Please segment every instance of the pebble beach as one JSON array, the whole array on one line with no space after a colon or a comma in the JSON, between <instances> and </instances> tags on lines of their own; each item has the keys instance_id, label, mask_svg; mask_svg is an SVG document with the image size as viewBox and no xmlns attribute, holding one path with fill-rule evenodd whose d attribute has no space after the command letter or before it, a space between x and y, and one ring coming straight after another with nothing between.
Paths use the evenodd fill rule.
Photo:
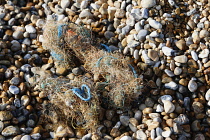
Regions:
<instances>
[{"instance_id":1,"label":"pebble beach","mask_svg":"<svg viewBox=\"0 0 210 140\"><path fill-rule=\"evenodd\" d=\"M210 36L210 0L0 0L0 140L89 140L210 140L210 135ZM86 79L92 80L95 85L99 80L99 76L86 70L82 65L69 68L61 67L52 56L51 50L47 49L43 44L46 39L43 34L45 27L49 21L60 22L70 22L80 25L86 29L91 31L96 40L105 45L111 53L118 52L131 61L136 73L136 77L142 79L141 88L137 98L128 106L124 108L114 108L102 105L100 111L98 128L94 132L87 129L77 129L71 123L67 126L59 125L59 120L57 126L47 120L44 115L43 107L49 104L50 96L44 91L37 90L37 82L46 78L64 78L73 82L79 80L82 76Z\"/></svg>"}]
</instances>

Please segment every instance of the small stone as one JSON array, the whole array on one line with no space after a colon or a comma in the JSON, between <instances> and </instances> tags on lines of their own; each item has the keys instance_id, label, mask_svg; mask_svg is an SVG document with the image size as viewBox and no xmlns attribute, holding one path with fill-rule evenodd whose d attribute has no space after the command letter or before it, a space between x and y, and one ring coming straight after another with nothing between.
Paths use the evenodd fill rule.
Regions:
<instances>
[{"instance_id":1,"label":"small stone","mask_svg":"<svg viewBox=\"0 0 210 140\"><path fill-rule=\"evenodd\" d=\"M20 91L18 87L11 85L10 84L9 91L13 94L19 94Z\"/></svg>"},{"instance_id":2,"label":"small stone","mask_svg":"<svg viewBox=\"0 0 210 140\"><path fill-rule=\"evenodd\" d=\"M140 121L142 116L142 112L139 110L135 112L134 117L136 119L139 121Z\"/></svg>"},{"instance_id":3,"label":"small stone","mask_svg":"<svg viewBox=\"0 0 210 140\"><path fill-rule=\"evenodd\" d=\"M177 47L181 50L187 50L189 48L186 46L186 42L184 40L180 40L175 43Z\"/></svg>"},{"instance_id":4,"label":"small stone","mask_svg":"<svg viewBox=\"0 0 210 140\"><path fill-rule=\"evenodd\" d=\"M200 122L197 120L196 120L192 122L191 126L191 130L194 131L200 131L201 127Z\"/></svg>"},{"instance_id":5,"label":"small stone","mask_svg":"<svg viewBox=\"0 0 210 140\"><path fill-rule=\"evenodd\" d=\"M153 107L154 105L154 100L151 98L146 98L145 103L146 106L149 107Z\"/></svg>"},{"instance_id":6,"label":"small stone","mask_svg":"<svg viewBox=\"0 0 210 140\"><path fill-rule=\"evenodd\" d=\"M60 76L62 75L66 75L68 71L66 68L62 67L57 67L56 70L56 74Z\"/></svg>"},{"instance_id":7,"label":"small stone","mask_svg":"<svg viewBox=\"0 0 210 140\"><path fill-rule=\"evenodd\" d=\"M174 57L174 60L177 62L182 63L186 63L188 59L187 58L185 55L182 55Z\"/></svg>"},{"instance_id":8,"label":"small stone","mask_svg":"<svg viewBox=\"0 0 210 140\"><path fill-rule=\"evenodd\" d=\"M158 122L152 122L148 124L148 130L152 131L150 130L154 129L158 127L160 123Z\"/></svg>"},{"instance_id":9,"label":"small stone","mask_svg":"<svg viewBox=\"0 0 210 140\"><path fill-rule=\"evenodd\" d=\"M191 57L192 55L193 60L198 61L198 56L196 52L192 50L191 53Z\"/></svg>"},{"instance_id":10,"label":"small stone","mask_svg":"<svg viewBox=\"0 0 210 140\"><path fill-rule=\"evenodd\" d=\"M63 9L67 8L67 6L68 8L70 4L70 0L61 0L61 3L60 4Z\"/></svg>"},{"instance_id":11,"label":"small stone","mask_svg":"<svg viewBox=\"0 0 210 140\"><path fill-rule=\"evenodd\" d=\"M147 140L147 136L143 130L139 130L134 133L134 138L140 140Z\"/></svg>"},{"instance_id":12,"label":"small stone","mask_svg":"<svg viewBox=\"0 0 210 140\"><path fill-rule=\"evenodd\" d=\"M122 9L117 9L115 13L115 18L124 18L125 14L125 11Z\"/></svg>"},{"instance_id":13,"label":"small stone","mask_svg":"<svg viewBox=\"0 0 210 140\"><path fill-rule=\"evenodd\" d=\"M163 47L162 48L163 53L167 56L172 56L174 54L174 50L168 47L165 46Z\"/></svg>"},{"instance_id":14,"label":"small stone","mask_svg":"<svg viewBox=\"0 0 210 140\"><path fill-rule=\"evenodd\" d=\"M21 98L21 105L23 106L27 106L29 104L30 100L29 96L27 95L23 95Z\"/></svg>"},{"instance_id":15,"label":"small stone","mask_svg":"<svg viewBox=\"0 0 210 140\"><path fill-rule=\"evenodd\" d=\"M137 35L137 38L140 42L144 42L146 38L146 36L147 36L149 32L147 30L143 29L139 30L139 31Z\"/></svg>"},{"instance_id":16,"label":"small stone","mask_svg":"<svg viewBox=\"0 0 210 140\"><path fill-rule=\"evenodd\" d=\"M16 126L7 126L7 127L3 129L2 134L2 135L6 137L9 136L15 136L19 134L20 134L20 129Z\"/></svg>"},{"instance_id":17,"label":"small stone","mask_svg":"<svg viewBox=\"0 0 210 140\"><path fill-rule=\"evenodd\" d=\"M208 101L210 101L210 89L206 92L205 97L205 99Z\"/></svg>"},{"instance_id":18,"label":"small stone","mask_svg":"<svg viewBox=\"0 0 210 140\"><path fill-rule=\"evenodd\" d=\"M169 136L173 133L172 132L169 127L164 128L165 131L162 132L162 136L166 138L169 137L171 137Z\"/></svg>"},{"instance_id":19,"label":"small stone","mask_svg":"<svg viewBox=\"0 0 210 140\"><path fill-rule=\"evenodd\" d=\"M175 82L171 81L171 82L165 84L165 87L170 89L174 90L178 89L178 86Z\"/></svg>"},{"instance_id":20,"label":"small stone","mask_svg":"<svg viewBox=\"0 0 210 140\"><path fill-rule=\"evenodd\" d=\"M43 27L45 24L45 20L41 19L38 19L36 23L36 26L39 28L43 28Z\"/></svg>"},{"instance_id":21,"label":"small stone","mask_svg":"<svg viewBox=\"0 0 210 140\"><path fill-rule=\"evenodd\" d=\"M72 73L75 75L82 75L83 72L82 69L81 69L78 67L72 69Z\"/></svg>"},{"instance_id":22,"label":"small stone","mask_svg":"<svg viewBox=\"0 0 210 140\"><path fill-rule=\"evenodd\" d=\"M207 30L204 29L200 31L199 36L201 38L209 37L210 34L209 33Z\"/></svg>"},{"instance_id":23,"label":"small stone","mask_svg":"<svg viewBox=\"0 0 210 140\"><path fill-rule=\"evenodd\" d=\"M166 113L172 113L175 109L175 107L172 102L166 100L162 103L164 103L164 109Z\"/></svg>"},{"instance_id":24,"label":"small stone","mask_svg":"<svg viewBox=\"0 0 210 140\"><path fill-rule=\"evenodd\" d=\"M205 136L202 134L196 134L195 139L193 140L205 140Z\"/></svg>"},{"instance_id":25,"label":"small stone","mask_svg":"<svg viewBox=\"0 0 210 140\"><path fill-rule=\"evenodd\" d=\"M129 136L124 136L119 139L121 140L131 140L133 139Z\"/></svg>"},{"instance_id":26,"label":"small stone","mask_svg":"<svg viewBox=\"0 0 210 140\"><path fill-rule=\"evenodd\" d=\"M20 139L23 140L31 140L31 136L29 135L25 135Z\"/></svg>"},{"instance_id":27,"label":"small stone","mask_svg":"<svg viewBox=\"0 0 210 140\"><path fill-rule=\"evenodd\" d=\"M204 108L204 106L199 102L193 102L192 107L194 111L196 114L201 113L203 112Z\"/></svg>"},{"instance_id":28,"label":"small stone","mask_svg":"<svg viewBox=\"0 0 210 140\"><path fill-rule=\"evenodd\" d=\"M176 75L180 75L182 73L182 69L180 67L176 67L174 70L174 74Z\"/></svg>"},{"instance_id":29,"label":"small stone","mask_svg":"<svg viewBox=\"0 0 210 140\"><path fill-rule=\"evenodd\" d=\"M23 37L23 32L19 30L15 30L17 31L13 32L13 35L12 35L14 39L22 39Z\"/></svg>"},{"instance_id":30,"label":"small stone","mask_svg":"<svg viewBox=\"0 0 210 140\"><path fill-rule=\"evenodd\" d=\"M126 45L130 48L134 48L137 47L140 43L137 41L133 40L131 41Z\"/></svg>"},{"instance_id":31,"label":"small stone","mask_svg":"<svg viewBox=\"0 0 210 140\"><path fill-rule=\"evenodd\" d=\"M141 2L141 6L144 8L148 8L152 7L156 5L156 0L142 0Z\"/></svg>"},{"instance_id":32,"label":"small stone","mask_svg":"<svg viewBox=\"0 0 210 140\"><path fill-rule=\"evenodd\" d=\"M0 111L0 120L3 121L7 121L12 119L13 117L12 113L9 111Z\"/></svg>"},{"instance_id":33,"label":"small stone","mask_svg":"<svg viewBox=\"0 0 210 140\"><path fill-rule=\"evenodd\" d=\"M14 77L10 80L10 84L13 85L18 85L20 83L20 79L18 77Z\"/></svg>"},{"instance_id":34,"label":"small stone","mask_svg":"<svg viewBox=\"0 0 210 140\"><path fill-rule=\"evenodd\" d=\"M93 18L93 15L89 12L91 11L85 9L83 10L82 11L79 15L80 18L82 19L86 18L91 19Z\"/></svg>"},{"instance_id":35,"label":"small stone","mask_svg":"<svg viewBox=\"0 0 210 140\"><path fill-rule=\"evenodd\" d=\"M148 51L148 57L154 61L158 61L159 60L159 56L157 51L150 49Z\"/></svg>"},{"instance_id":36,"label":"small stone","mask_svg":"<svg viewBox=\"0 0 210 140\"><path fill-rule=\"evenodd\" d=\"M209 49L205 49L201 51L198 56L200 58L204 58L208 57L209 53Z\"/></svg>"},{"instance_id":37,"label":"small stone","mask_svg":"<svg viewBox=\"0 0 210 140\"><path fill-rule=\"evenodd\" d=\"M104 34L104 37L107 39L109 39L115 36L115 34L114 33L110 31L106 31Z\"/></svg>"},{"instance_id":38,"label":"small stone","mask_svg":"<svg viewBox=\"0 0 210 140\"><path fill-rule=\"evenodd\" d=\"M41 134L39 133L34 133L36 134L32 134L31 137L32 138L35 140L39 140L41 138Z\"/></svg>"},{"instance_id":39,"label":"small stone","mask_svg":"<svg viewBox=\"0 0 210 140\"><path fill-rule=\"evenodd\" d=\"M176 118L174 119L174 123L175 122L180 125L186 124L189 123L189 120L186 115L182 114L181 114Z\"/></svg>"},{"instance_id":40,"label":"small stone","mask_svg":"<svg viewBox=\"0 0 210 140\"><path fill-rule=\"evenodd\" d=\"M144 108L142 112L144 113L142 114L148 114L152 113L153 109L151 108Z\"/></svg>"},{"instance_id":41,"label":"small stone","mask_svg":"<svg viewBox=\"0 0 210 140\"><path fill-rule=\"evenodd\" d=\"M1 120L0 123L0 131L1 133L4 127L4 124Z\"/></svg>"},{"instance_id":42,"label":"small stone","mask_svg":"<svg viewBox=\"0 0 210 140\"><path fill-rule=\"evenodd\" d=\"M107 110L105 115L107 119L107 120L111 120L114 116L115 115L115 111L113 110Z\"/></svg>"},{"instance_id":43,"label":"small stone","mask_svg":"<svg viewBox=\"0 0 210 140\"><path fill-rule=\"evenodd\" d=\"M149 25L154 28L157 29L162 29L162 24L155 20L151 19L149 21Z\"/></svg>"},{"instance_id":44,"label":"small stone","mask_svg":"<svg viewBox=\"0 0 210 140\"><path fill-rule=\"evenodd\" d=\"M164 110L163 106L162 106L159 104L158 103L156 110L156 112L163 112Z\"/></svg>"},{"instance_id":45,"label":"small stone","mask_svg":"<svg viewBox=\"0 0 210 140\"><path fill-rule=\"evenodd\" d=\"M130 117L128 116L120 116L120 122L123 124L121 125L128 126Z\"/></svg>"},{"instance_id":46,"label":"small stone","mask_svg":"<svg viewBox=\"0 0 210 140\"><path fill-rule=\"evenodd\" d=\"M31 25L26 25L25 28L28 33L36 33L36 29Z\"/></svg>"},{"instance_id":47,"label":"small stone","mask_svg":"<svg viewBox=\"0 0 210 140\"><path fill-rule=\"evenodd\" d=\"M21 66L21 71L25 72L29 72L31 67L31 65L27 64L23 64L25 65Z\"/></svg>"},{"instance_id":48,"label":"small stone","mask_svg":"<svg viewBox=\"0 0 210 140\"><path fill-rule=\"evenodd\" d=\"M171 77L175 76L173 72L168 69L165 69L164 72L170 77Z\"/></svg>"},{"instance_id":49,"label":"small stone","mask_svg":"<svg viewBox=\"0 0 210 140\"><path fill-rule=\"evenodd\" d=\"M169 127L173 127L173 119L168 119L167 118L166 123Z\"/></svg>"},{"instance_id":50,"label":"small stone","mask_svg":"<svg viewBox=\"0 0 210 140\"><path fill-rule=\"evenodd\" d=\"M164 103L164 101L172 101L173 99L171 95L164 95L160 97L161 102Z\"/></svg>"},{"instance_id":51,"label":"small stone","mask_svg":"<svg viewBox=\"0 0 210 140\"><path fill-rule=\"evenodd\" d=\"M195 92L196 91L198 87L197 83L193 80L191 79L188 84L188 88L191 92Z\"/></svg>"}]
</instances>

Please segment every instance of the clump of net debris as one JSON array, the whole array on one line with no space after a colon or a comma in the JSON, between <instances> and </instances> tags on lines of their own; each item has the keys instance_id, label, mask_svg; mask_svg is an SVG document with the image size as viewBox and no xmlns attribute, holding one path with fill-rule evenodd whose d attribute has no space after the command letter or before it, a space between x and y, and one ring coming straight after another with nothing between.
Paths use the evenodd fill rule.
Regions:
<instances>
[{"instance_id":1,"label":"clump of net debris","mask_svg":"<svg viewBox=\"0 0 210 140\"><path fill-rule=\"evenodd\" d=\"M84 76L80 76L76 81L63 78L47 78L39 83L40 90L47 92L49 99L49 107L44 107L46 116L50 111L52 117L48 116L54 123L61 122L67 124L71 123L74 128L80 127L94 131L97 127L99 123L98 120L100 114L98 113L102 105L107 108L124 109L130 109L132 101L137 99L141 93L140 86L143 80L138 75L135 69L132 65L132 61L126 58L120 52L110 53L100 49L98 45L93 46L91 43L92 38L91 31L84 29L84 28L73 23L62 23L50 22L45 25L44 32L45 41L43 45L46 49L50 50L54 59L63 65L72 68L76 65L73 57L80 61L87 73L91 73L93 76L88 78ZM90 100L84 100L87 95L87 89L83 91L83 94L79 95L75 94L75 86L79 92L79 88L83 85L87 85L91 94Z\"/></svg>"}]
</instances>

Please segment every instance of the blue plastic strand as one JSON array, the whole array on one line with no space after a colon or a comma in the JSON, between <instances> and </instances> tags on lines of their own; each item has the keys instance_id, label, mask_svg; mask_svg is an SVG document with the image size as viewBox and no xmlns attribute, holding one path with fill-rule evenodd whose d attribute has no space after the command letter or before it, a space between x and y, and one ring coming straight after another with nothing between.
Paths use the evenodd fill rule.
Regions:
<instances>
[{"instance_id":1,"label":"blue plastic strand","mask_svg":"<svg viewBox=\"0 0 210 140\"><path fill-rule=\"evenodd\" d=\"M62 35L63 31L63 26L66 26L66 24L60 24L62 25L58 25L58 37L59 39Z\"/></svg>"},{"instance_id":2,"label":"blue plastic strand","mask_svg":"<svg viewBox=\"0 0 210 140\"><path fill-rule=\"evenodd\" d=\"M138 78L138 75L134 68L131 64L129 64L127 65L131 68L135 78Z\"/></svg>"},{"instance_id":3,"label":"blue plastic strand","mask_svg":"<svg viewBox=\"0 0 210 140\"><path fill-rule=\"evenodd\" d=\"M104 44L100 44L104 47L105 47L106 51L110 53L111 51L111 49L109 48L110 47Z\"/></svg>"},{"instance_id":4,"label":"blue plastic strand","mask_svg":"<svg viewBox=\"0 0 210 140\"><path fill-rule=\"evenodd\" d=\"M57 53L52 50L51 51L50 53L53 58L60 61L63 61L64 59L63 55Z\"/></svg>"},{"instance_id":5,"label":"blue plastic strand","mask_svg":"<svg viewBox=\"0 0 210 140\"><path fill-rule=\"evenodd\" d=\"M91 95L90 88L85 84L84 83L81 87L81 89L77 88L69 89L72 91L73 91L74 94L78 96L81 100L85 101L89 101L91 99ZM87 94L87 98L82 97L84 96L82 95ZM86 88L87 92L86 94L85 90ZM64 93L66 93L70 90L68 90Z\"/></svg>"},{"instance_id":6,"label":"blue plastic strand","mask_svg":"<svg viewBox=\"0 0 210 140\"><path fill-rule=\"evenodd\" d=\"M114 59L118 59L112 56L102 56L104 57L100 57L97 62L96 65L96 67L99 67L100 64L102 59L106 57L113 58ZM108 62L107 65L109 65Z\"/></svg>"}]
</instances>

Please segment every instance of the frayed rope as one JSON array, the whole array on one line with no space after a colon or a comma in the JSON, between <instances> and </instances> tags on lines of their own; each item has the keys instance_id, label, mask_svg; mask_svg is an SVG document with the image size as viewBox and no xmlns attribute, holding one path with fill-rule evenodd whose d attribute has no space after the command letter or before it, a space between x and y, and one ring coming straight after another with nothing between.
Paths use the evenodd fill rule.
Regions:
<instances>
[{"instance_id":1,"label":"frayed rope","mask_svg":"<svg viewBox=\"0 0 210 140\"><path fill-rule=\"evenodd\" d=\"M85 84L84 83L81 87L81 89L77 88L69 89L72 91L73 91L74 94L78 96L81 100L85 101L89 101L91 99L91 95L90 88ZM87 97L88 98L85 98L82 96L86 93ZM66 94L70 91L68 90L64 93ZM86 88L87 92L87 94L85 91Z\"/></svg>"}]
</instances>

